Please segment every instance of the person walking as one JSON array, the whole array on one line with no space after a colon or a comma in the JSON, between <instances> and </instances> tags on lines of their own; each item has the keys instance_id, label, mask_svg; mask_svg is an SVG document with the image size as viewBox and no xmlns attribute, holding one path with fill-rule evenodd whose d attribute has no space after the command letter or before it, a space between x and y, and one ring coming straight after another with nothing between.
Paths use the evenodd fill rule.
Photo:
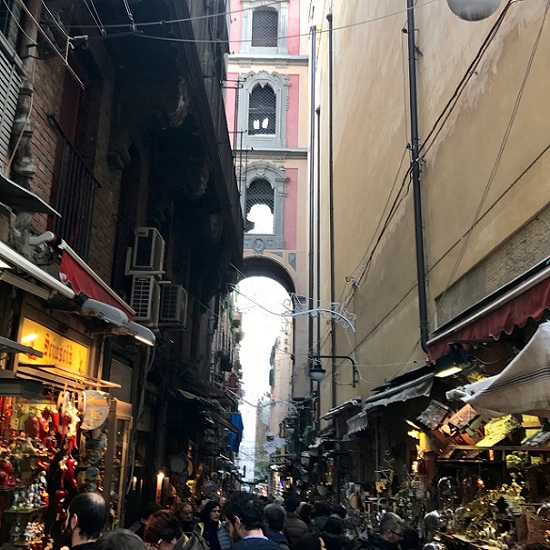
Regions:
<instances>
[{"instance_id":1,"label":"person walking","mask_svg":"<svg viewBox=\"0 0 550 550\"><path fill-rule=\"evenodd\" d=\"M313 534L320 535L321 532L325 530L325 526L327 521L331 514L332 508L328 502L324 501L315 501L314 504L315 511L314 512L313 518L310 524L310 529Z\"/></svg>"},{"instance_id":2,"label":"person walking","mask_svg":"<svg viewBox=\"0 0 550 550\"><path fill-rule=\"evenodd\" d=\"M404 528L404 522L398 515L390 512L383 515L380 521L378 532L369 531L360 535L348 546L347 550L399 550L400 544L403 538Z\"/></svg>"},{"instance_id":3,"label":"person walking","mask_svg":"<svg viewBox=\"0 0 550 550\"><path fill-rule=\"evenodd\" d=\"M220 519L221 515L221 509L218 502L211 500L206 502L201 513L199 522L196 528L196 532L203 537L211 550L229 550L232 545L229 533Z\"/></svg>"},{"instance_id":4,"label":"person walking","mask_svg":"<svg viewBox=\"0 0 550 550\"><path fill-rule=\"evenodd\" d=\"M328 519L325 525L325 529L321 532L320 536L323 540L326 548L326 550L341 550L351 542L349 538L345 536L345 524L340 516L331 515Z\"/></svg>"},{"instance_id":5,"label":"person walking","mask_svg":"<svg viewBox=\"0 0 550 550\"><path fill-rule=\"evenodd\" d=\"M295 495L290 495L285 499L286 515L283 530L283 532L287 539L291 550L295 550L296 545L299 539L310 532L306 523L300 518L296 512L300 504L299 498Z\"/></svg>"},{"instance_id":6,"label":"person walking","mask_svg":"<svg viewBox=\"0 0 550 550\"><path fill-rule=\"evenodd\" d=\"M81 493L72 499L69 505L63 536L63 543L71 549L86 550L95 547L96 542L107 522L109 515L109 511L108 506L103 497L96 493Z\"/></svg>"},{"instance_id":7,"label":"person walking","mask_svg":"<svg viewBox=\"0 0 550 550\"><path fill-rule=\"evenodd\" d=\"M184 534L178 518L171 512L163 509L153 513L147 522L144 535L144 541L152 546L155 550L208 550L208 547L203 538L194 533Z\"/></svg>"},{"instance_id":8,"label":"person walking","mask_svg":"<svg viewBox=\"0 0 550 550\"><path fill-rule=\"evenodd\" d=\"M273 503L266 506L264 510L264 515L267 528L265 534L268 539L276 543L280 548L280 550L291 550L287 539L283 533L284 524L286 515L284 509L278 504Z\"/></svg>"},{"instance_id":9,"label":"person walking","mask_svg":"<svg viewBox=\"0 0 550 550\"><path fill-rule=\"evenodd\" d=\"M280 550L279 546L264 535L262 528L264 521L264 508L263 504L258 497L252 494L243 492L237 492L228 501L224 507L224 513L229 532L234 542L233 550Z\"/></svg>"},{"instance_id":10,"label":"person walking","mask_svg":"<svg viewBox=\"0 0 550 550\"><path fill-rule=\"evenodd\" d=\"M116 529L101 536L96 543L95 550L146 550L146 546L142 539L134 532L127 529Z\"/></svg>"}]
</instances>

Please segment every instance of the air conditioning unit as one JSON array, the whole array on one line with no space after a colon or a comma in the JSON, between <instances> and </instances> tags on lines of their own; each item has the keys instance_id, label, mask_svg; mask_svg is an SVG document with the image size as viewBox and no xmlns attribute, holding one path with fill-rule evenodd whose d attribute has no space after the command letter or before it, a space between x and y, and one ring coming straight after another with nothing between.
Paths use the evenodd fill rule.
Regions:
<instances>
[{"instance_id":1,"label":"air conditioning unit","mask_svg":"<svg viewBox=\"0 0 550 550\"><path fill-rule=\"evenodd\" d=\"M160 233L156 228L150 227L138 227L135 233L134 246L131 253L130 268L127 274L134 274L137 272L146 271L158 273L162 273L164 264L165 242Z\"/></svg>"},{"instance_id":2,"label":"air conditioning unit","mask_svg":"<svg viewBox=\"0 0 550 550\"><path fill-rule=\"evenodd\" d=\"M135 315L134 320L143 324L151 326L157 326L159 317L160 297L160 290L159 283L155 275L134 275L132 278L132 285L130 303L131 307L135 310Z\"/></svg>"},{"instance_id":3,"label":"air conditioning unit","mask_svg":"<svg viewBox=\"0 0 550 550\"><path fill-rule=\"evenodd\" d=\"M186 322L188 296L186 290L180 285L172 283L160 283L161 290L159 322L162 324L176 324L185 326Z\"/></svg>"}]
</instances>

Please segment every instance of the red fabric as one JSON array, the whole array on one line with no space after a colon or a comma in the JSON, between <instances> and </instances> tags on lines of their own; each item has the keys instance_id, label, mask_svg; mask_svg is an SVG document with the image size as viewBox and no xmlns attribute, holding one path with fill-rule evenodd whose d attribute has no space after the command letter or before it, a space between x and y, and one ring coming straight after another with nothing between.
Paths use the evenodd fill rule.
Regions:
<instances>
[{"instance_id":1,"label":"red fabric","mask_svg":"<svg viewBox=\"0 0 550 550\"><path fill-rule=\"evenodd\" d=\"M497 340L503 332L510 335L516 326L523 327L529 319L539 320L546 309L550 308L550 277L527 290L519 296L507 302L466 326L429 345L428 353L429 361L433 362L450 351L449 344L460 340L473 340L491 338Z\"/></svg>"},{"instance_id":2,"label":"red fabric","mask_svg":"<svg viewBox=\"0 0 550 550\"><path fill-rule=\"evenodd\" d=\"M128 317L132 321L133 315L129 309L119 302L104 288L78 263L65 250L61 256L60 271L60 277L63 282L70 282L71 286L75 293L83 292L89 297L107 304L122 310Z\"/></svg>"}]
</instances>

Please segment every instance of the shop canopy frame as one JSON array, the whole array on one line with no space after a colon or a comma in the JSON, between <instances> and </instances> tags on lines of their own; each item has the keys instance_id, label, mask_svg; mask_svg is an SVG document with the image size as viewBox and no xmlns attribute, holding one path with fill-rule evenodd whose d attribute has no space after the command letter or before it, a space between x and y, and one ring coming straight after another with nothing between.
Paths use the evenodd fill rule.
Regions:
<instances>
[{"instance_id":1,"label":"shop canopy frame","mask_svg":"<svg viewBox=\"0 0 550 550\"><path fill-rule=\"evenodd\" d=\"M32 364L19 362L16 373L18 377L29 379L38 380L47 385L63 390L72 390L81 391L89 389L105 388L114 389L121 388L121 384L82 374L78 372L69 370L61 366L54 364Z\"/></svg>"}]
</instances>

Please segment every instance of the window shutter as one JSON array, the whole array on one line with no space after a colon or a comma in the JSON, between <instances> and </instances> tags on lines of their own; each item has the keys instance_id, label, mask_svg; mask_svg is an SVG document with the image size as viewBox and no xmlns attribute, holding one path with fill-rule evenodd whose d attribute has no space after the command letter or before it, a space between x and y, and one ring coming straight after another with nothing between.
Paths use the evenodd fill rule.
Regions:
<instances>
[{"instance_id":1,"label":"window shutter","mask_svg":"<svg viewBox=\"0 0 550 550\"><path fill-rule=\"evenodd\" d=\"M0 159L2 172L7 161L10 138L15 116L20 86L21 84L21 77L14 63L9 60L2 49L0 49Z\"/></svg>"}]
</instances>

